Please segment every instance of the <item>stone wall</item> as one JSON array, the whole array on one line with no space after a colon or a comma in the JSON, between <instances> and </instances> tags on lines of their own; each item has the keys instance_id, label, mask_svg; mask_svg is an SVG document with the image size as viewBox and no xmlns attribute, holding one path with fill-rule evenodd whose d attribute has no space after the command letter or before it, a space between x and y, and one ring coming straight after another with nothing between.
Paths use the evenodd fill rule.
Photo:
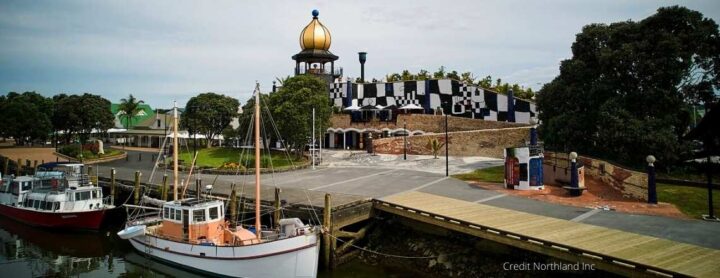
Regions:
<instances>
[{"instance_id":1,"label":"stone wall","mask_svg":"<svg viewBox=\"0 0 720 278\"><path fill-rule=\"evenodd\" d=\"M425 133L437 133L444 132L445 128L444 116L440 115L418 114L401 114L397 115L397 120L393 122L382 122L376 119L369 122L351 122L349 114L334 114L330 119L330 128L334 131L345 129L352 128L362 131L371 130L380 131L384 129L393 130L403 129L403 123L406 122L407 129L411 131L422 131ZM465 131L528 126L528 124L482 120L460 117L448 116L448 131Z\"/></svg>"},{"instance_id":2,"label":"stone wall","mask_svg":"<svg viewBox=\"0 0 720 278\"><path fill-rule=\"evenodd\" d=\"M503 158L503 149L522 145L529 140L530 127L514 127L512 128L488 129L479 130L450 132L448 135L449 139L449 155L456 156L478 156L498 158ZM407 150L407 154L414 154L431 155L432 152L428 145L428 141L432 138L436 138L441 142L445 142L445 133L430 134L413 136L407 136L408 145ZM403 137L399 136L372 140L375 153L396 154L403 154ZM438 155L445 155L445 148L443 147Z\"/></svg>"},{"instance_id":3,"label":"stone wall","mask_svg":"<svg viewBox=\"0 0 720 278\"><path fill-rule=\"evenodd\" d=\"M584 156L579 156L577 161L585 166L585 174L590 177L612 187L622 193L625 197L643 200L647 200L647 174L642 172L626 169L602 160ZM562 181L565 179L569 180L569 157L567 153L559 153L544 151L544 173L545 178L544 183L549 184L555 184L559 183L555 179Z\"/></svg>"}]
</instances>

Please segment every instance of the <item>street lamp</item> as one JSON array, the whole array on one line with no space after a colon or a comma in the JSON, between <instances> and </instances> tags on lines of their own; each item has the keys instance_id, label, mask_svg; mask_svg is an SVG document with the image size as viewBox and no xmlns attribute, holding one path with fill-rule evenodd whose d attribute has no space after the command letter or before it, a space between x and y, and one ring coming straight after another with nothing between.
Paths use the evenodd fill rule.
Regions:
<instances>
[{"instance_id":1,"label":"street lamp","mask_svg":"<svg viewBox=\"0 0 720 278\"><path fill-rule=\"evenodd\" d=\"M407 153L406 149L407 145L407 132L406 121L404 118L403 125L403 159L406 160L407 160Z\"/></svg>"}]
</instances>

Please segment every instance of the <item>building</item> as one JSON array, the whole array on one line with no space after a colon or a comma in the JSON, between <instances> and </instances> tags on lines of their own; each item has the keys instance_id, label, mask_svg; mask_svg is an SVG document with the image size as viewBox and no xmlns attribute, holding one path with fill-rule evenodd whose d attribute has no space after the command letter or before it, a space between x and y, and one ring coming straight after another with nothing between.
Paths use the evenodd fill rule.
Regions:
<instances>
[{"instance_id":1,"label":"building","mask_svg":"<svg viewBox=\"0 0 720 278\"><path fill-rule=\"evenodd\" d=\"M301 31L299 42L302 51L291 57L296 62L294 75L311 74L327 81L332 105L346 114L335 114L331 120L332 126L328 128L324 141L324 146L348 148L363 148L363 143L368 137L377 138L407 134L414 135L441 132L441 128L428 122L439 122L438 118L447 115L479 121L508 122L507 127L530 123L530 119L537 116L537 109L535 103L529 100L515 98L511 92L505 95L451 79L437 79L391 82L354 82L347 78L343 81L342 68L337 68L334 63L339 57L330 52L332 37L329 30L318 20L319 12L314 9L312 21ZM364 68L367 52L359 52L361 67L361 76L360 81L364 81ZM449 126L449 131L459 131L464 130L463 126ZM418 114L424 114L430 117L409 117ZM468 121L451 121L466 125Z\"/></svg>"}]
</instances>

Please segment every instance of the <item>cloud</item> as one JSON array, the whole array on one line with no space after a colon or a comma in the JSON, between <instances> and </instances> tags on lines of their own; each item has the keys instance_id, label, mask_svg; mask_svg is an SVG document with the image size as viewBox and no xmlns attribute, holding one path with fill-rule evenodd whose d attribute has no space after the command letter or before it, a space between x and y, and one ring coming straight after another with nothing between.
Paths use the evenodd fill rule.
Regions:
<instances>
[{"instance_id":1,"label":"cloud","mask_svg":"<svg viewBox=\"0 0 720 278\"><path fill-rule=\"evenodd\" d=\"M426 69L432 72L441 66L460 71L471 71L477 76L493 75L506 81L536 88L538 83L549 82L557 73L558 61L570 57L570 46L583 26L590 23L641 19L650 15L659 7L680 3L720 22L720 10L716 1L696 1L690 2L641 0L629 2L618 0L595 2L560 0L547 2L509 1L362 1L267 2L233 1L4 1L0 2L0 92L32 90L45 94L94 92L116 102L131 92L154 106L168 106L176 99L181 105L197 93L213 91L235 96L243 102L249 98L256 80L260 82L263 91L269 91L275 78L292 74L294 65L290 57L299 51L298 34L311 19L310 10L320 9L320 20L333 32L332 50L340 58L335 67L343 67L347 76L359 76L358 51L367 51L366 76L381 78L391 72Z\"/></svg>"}]
</instances>

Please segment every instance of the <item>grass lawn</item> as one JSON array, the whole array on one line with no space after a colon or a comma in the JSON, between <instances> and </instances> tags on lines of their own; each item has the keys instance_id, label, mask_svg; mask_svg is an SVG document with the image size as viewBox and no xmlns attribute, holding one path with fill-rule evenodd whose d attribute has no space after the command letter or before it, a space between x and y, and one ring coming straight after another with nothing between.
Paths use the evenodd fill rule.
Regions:
<instances>
[{"instance_id":1,"label":"grass lawn","mask_svg":"<svg viewBox=\"0 0 720 278\"><path fill-rule=\"evenodd\" d=\"M495 166L497 167L492 167L481 169L474 170L473 172L453 175L453 177L463 180L467 181L471 180L487 182L498 183L504 183L504 166Z\"/></svg>"},{"instance_id":2,"label":"grass lawn","mask_svg":"<svg viewBox=\"0 0 720 278\"><path fill-rule=\"evenodd\" d=\"M657 186L658 201L671 203L677 206L682 212L691 217L700 219L703 214L708 214L708 209L707 188L701 188L682 186L673 185L658 183ZM713 190L713 197L714 213L717 217L720 213L720 190Z\"/></svg>"},{"instance_id":3,"label":"grass lawn","mask_svg":"<svg viewBox=\"0 0 720 278\"><path fill-rule=\"evenodd\" d=\"M196 163L197 167L207 167L216 168L221 166L226 162L230 163L230 162L248 164L253 168L254 166L254 151L246 149L242 159L239 157L244 149L226 148L203 148L198 150L198 155ZM273 167L277 168L291 165L291 162L285 154L281 152L272 152L270 156L265 151L261 157L261 163L263 168L269 166L269 158L271 158ZM190 165L192 162L192 150L183 150L180 154L180 160L183 160L185 165ZM304 159L294 159L292 154L289 159L293 159L293 164L297 165L301 163Z\"/></svg>"}]
</instances>

